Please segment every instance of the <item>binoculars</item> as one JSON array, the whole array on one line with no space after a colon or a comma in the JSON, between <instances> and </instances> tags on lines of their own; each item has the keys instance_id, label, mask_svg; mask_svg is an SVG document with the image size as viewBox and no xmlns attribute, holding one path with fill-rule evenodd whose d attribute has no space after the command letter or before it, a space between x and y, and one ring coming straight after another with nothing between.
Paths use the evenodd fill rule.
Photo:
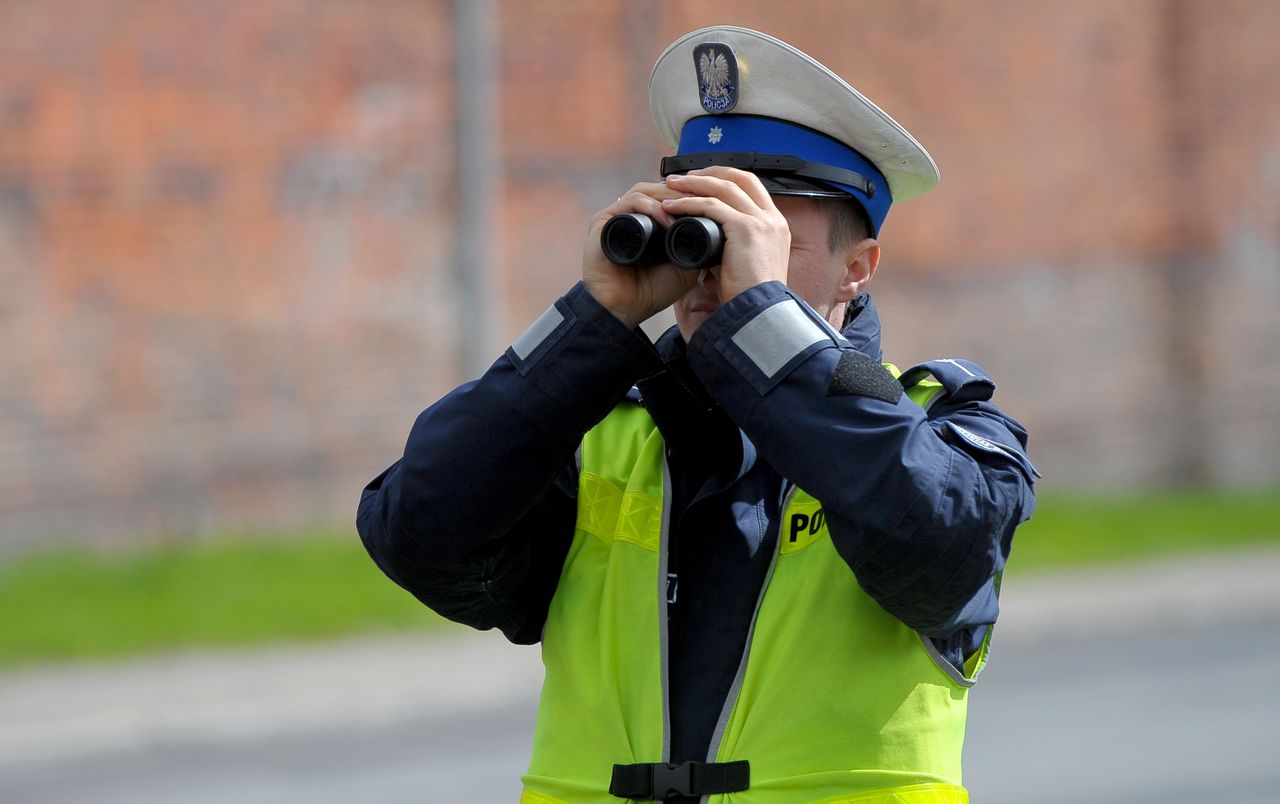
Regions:
<instances>
[{"instance_id":1,"label":"binoculars","mask_svg":"<svg viewBox=\"0 0 1280 804\"><path fill-rule=\"evenodd\" d=\"M709 218L692 216L678 218L664 234L653 218L642 213L617 214L608 220L601 231L601 248L606 257L617 266L645 267L668 261L685 270L698 270L718 265L722 257L725 234L719 224Z\"/></svg>"}]
</instances>

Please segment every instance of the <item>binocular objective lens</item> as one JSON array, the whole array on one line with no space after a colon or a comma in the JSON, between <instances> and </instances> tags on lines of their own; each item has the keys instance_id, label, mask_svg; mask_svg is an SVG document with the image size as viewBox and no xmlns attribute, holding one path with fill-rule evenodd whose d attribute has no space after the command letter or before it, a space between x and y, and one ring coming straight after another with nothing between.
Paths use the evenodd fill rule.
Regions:
<instances>
[{"instance_id":1,"label":"binocular objective lens","mask_svg":"<svg viewBox=\"0 0 1280 804\"><path fill-rule=\"evenodd\" d=\"M682 268L689 269L699 269L717 264L721 256L723 244L722 230L714 221L699 217L688 217L676 221L669 231L666 244L671 261Z\"/></svg>"},{"instance_id":2,"label":"binocular objective lens","mask_svg":"<svg viewBox=\"0 0 1280 804\"><path fill-rule=\"evenodd\" d=\"M654 223L650 217L634 214L616 215L607 222L601 234L601 243L602 249L608 259L616 264L623 265L631 265L640 262L650 248L649 243L654 230Z\"/></svg>"}]
</instances>

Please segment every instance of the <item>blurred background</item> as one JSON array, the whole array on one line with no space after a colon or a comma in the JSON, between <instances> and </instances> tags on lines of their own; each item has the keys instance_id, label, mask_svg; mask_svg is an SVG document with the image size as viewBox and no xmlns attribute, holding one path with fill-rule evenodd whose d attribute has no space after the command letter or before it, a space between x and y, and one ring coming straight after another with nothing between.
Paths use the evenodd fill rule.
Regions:
<instances>
[{"instance_id":1,"label":"blurred background","mask_svg":"<svg viewBox=\"0 0 1280 804\"><path fill-rule=\"evenodd\" d=\"M372 569L351 526L360 488L396 458L419 410L484 367L578 277L586 219L635 181L654 178L665 148L647 114L647 75L658 53L684 31L725 22L766 30L817 57L910 129L941 165L940 188L892 211L881 237L886 253L873 289L884 320L886 358L904 367L941 355L974 358L999 382L998 401L1028 427L1041 481L1041 514L1019 533L1006 598L1009 652L1001 681L974 692L1002 720L975 723L967 756L977 801L1060 800L1030 786L1070 774L1062 801L1251 801L1280 780L1257 746L1280 735L1280 710L1216 698L1224 678L1261 684L1279 634L1280 432L1280 4L1264 0L765 2L338 0L13 0L0 5L0 723L0 800L492 801L513 799L526 757L537 653L450 631ZM1031 717L1044 677L1064 684L1052 717ZM1186 676L1135 684L1177 664ZM334 777L347 764L373 769L366 777Z\"/></svg>"}]
</instances>

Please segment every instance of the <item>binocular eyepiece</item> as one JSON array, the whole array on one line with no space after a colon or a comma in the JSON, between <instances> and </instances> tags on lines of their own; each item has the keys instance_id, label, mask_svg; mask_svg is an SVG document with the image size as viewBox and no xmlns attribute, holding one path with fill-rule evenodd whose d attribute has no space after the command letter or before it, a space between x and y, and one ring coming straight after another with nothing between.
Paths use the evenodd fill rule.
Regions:
<instances>
[{"instance_id":1,"label":"binocular eyepiece","mask_svg":"<svg viewBox=\"0 0 1280 804\"><path fill-rule=\"evenodd\" d=\"M725 234L719 224L709 218L692 216L679 218L664 234L653 218L639 213L618 214L608 220L601 231L601 248L606 257L616 265L644 267L668 261L683 269L697 270L718 265L722 257Z\"/></svg>"}]
</instances>

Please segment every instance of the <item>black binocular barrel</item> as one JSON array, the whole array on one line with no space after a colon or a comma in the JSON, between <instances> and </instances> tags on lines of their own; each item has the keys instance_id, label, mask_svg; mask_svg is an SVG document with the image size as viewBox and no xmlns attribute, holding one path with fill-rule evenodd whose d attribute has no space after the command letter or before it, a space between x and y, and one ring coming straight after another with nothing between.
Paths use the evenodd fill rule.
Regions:
<instances>
[{"instance_id":1,"label":"black binocular barrel","mask_svg":"<svg viewBox=\"0 0 1280 804\"><path fill-rule=\"evenodd\" d=\"M708 218L691 216L677 219L668 230L665 243L668 259L679 267L688 270L698 270L718 265L722 257L724 240L723 230L716 222Z\"/></svg>"},{"instance_id":2,"label":"black binocular barrel","mask_svg":"<svg viewBox=\"0 0 1280 804\"><path fill-rule=\"evenodd\" d=\"M717 265L722 257L724 238L723 231L717 223L707 218L697 217L680 217L664 235L654 220L649 216L637 213L613 215L601 230L601 248L607 259L620 266L644 267L667 261L687 270L696 270Z\"/></svg>"},{"instance_id":3,"label":"black binocular barrel","mask_svg":"<svg viewBox=\"0 0 1280 804\"><path fill-rule=\"evenodd\" d=\"M646 215L634 213L614 215L606 222L601 232L601 247L604 254L611 262L620 266L633 266L644 267L665 261L666 257L663 234L653 219Z\"/></svg>"}]
</instances>

